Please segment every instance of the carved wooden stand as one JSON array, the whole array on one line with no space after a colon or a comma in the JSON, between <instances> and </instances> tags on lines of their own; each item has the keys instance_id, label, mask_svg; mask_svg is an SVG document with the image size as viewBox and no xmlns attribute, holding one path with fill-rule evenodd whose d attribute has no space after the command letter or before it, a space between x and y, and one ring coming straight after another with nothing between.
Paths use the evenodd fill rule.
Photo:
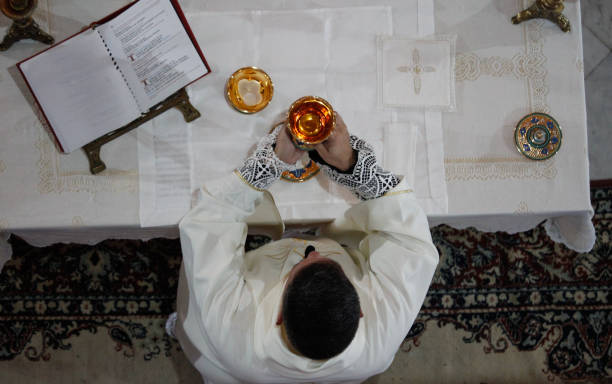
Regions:
<instances>
[{"instance_id":1,"label":"carved wooden stand","mask_svg":"<svg viewBox=\"0 0 612 384\"><path fill-rule=\"evenodd\" d=\"M200 112L190 103L189 98L185 89L181 89L166 99L155 106L148 112L132 122L85 145L83 149L89 161L91 174L96 174L107 168L100 157L100 150L101 146L111 141L120 136L125 134L144 123L150 120L171 108L176 107L183 115L186 122L190 122L200 117Z\"/></svg>"}]
</instances>

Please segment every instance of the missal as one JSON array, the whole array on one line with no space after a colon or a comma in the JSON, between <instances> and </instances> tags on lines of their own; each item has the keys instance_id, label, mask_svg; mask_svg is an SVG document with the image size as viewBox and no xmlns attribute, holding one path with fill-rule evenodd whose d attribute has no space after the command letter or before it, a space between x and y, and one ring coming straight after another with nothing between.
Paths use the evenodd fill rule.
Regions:
<instances>
[{"instance_id":1,"label":"missal","mask_svg":"<svg viewBox=\"0 0 612 384\"><path fill-rule=\"evenodd\" d=\"M68 153L133 121L172 94L207 74L211 71L179 5L177 0L138 0L97 22L84 30L17 64L45 118L62 152Z\"/></svg>"}]
</instances>

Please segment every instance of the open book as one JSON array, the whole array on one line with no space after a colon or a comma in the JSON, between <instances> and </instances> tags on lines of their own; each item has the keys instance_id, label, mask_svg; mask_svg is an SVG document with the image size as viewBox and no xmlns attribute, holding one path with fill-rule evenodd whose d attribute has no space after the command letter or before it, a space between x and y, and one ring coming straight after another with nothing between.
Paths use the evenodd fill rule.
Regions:
<instances>
[{"instance_id":1,"label":"open book","mask_svg":"<svg viewBox=\"0 0 612 384\"><path fill-rule=\"evenodd\" d=\"M77 34L17 64L62 151L68 153L98 138L135 120L152 107L177 91L211 71L196 41L176 0L139 0L110 15Z\"/></svg>"}]
</instances>

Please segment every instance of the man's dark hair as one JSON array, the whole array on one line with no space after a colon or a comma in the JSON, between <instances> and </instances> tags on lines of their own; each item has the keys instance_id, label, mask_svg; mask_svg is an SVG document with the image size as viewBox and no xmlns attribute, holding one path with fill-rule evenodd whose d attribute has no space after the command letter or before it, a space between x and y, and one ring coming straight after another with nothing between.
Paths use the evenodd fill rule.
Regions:
<instances>
[{"instance_id":1,"label":"man's dark hair","mask_svg":"<svg viewBox=\"0 0 612 384\"><path fill-rule=\"evenodd\" d=\"M357 331L360 315L360 309L359 298L355 289L342 270L337 264L329 262L319 262L307 266L297 273L287 287L283 302L282 316L285 329L289 341L296 350L305 357L318 360L330 358L339 354L351 343Z\"/></svg>"}]
</instances>

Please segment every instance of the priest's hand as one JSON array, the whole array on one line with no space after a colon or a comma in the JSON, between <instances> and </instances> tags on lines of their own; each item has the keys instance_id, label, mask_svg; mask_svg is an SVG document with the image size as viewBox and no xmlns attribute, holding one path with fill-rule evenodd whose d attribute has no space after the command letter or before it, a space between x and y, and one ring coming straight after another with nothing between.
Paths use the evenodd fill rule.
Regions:
<instances>
[{"instance_id":1,"label":"priest's hand","mask_svg":"<svg viewBox=\"0 0 612 384\"><path fill-rule=\"evenodd\" d=\"M346 125L340 115L335 112L336 122L336 126L334 131L330 137L324 142L319 144L314 148L318 154L325 162L341 171L345 172L352 168L356 162L357 156L350 143L350 136Z\"/></svg>"},{"instance_id":2,"label":"priest's hand","mask_svg":"<svg viewBox=\"0 0 612 384\"><path fill-rule=\"evenodd\" d=\"M295 163L301 156L293 149L293 145L290 140L287 144L284 137L279 135L284 131L285 124L280 124L269 134L263 137L259 142L254 152L247 158L242 166L236 170L242 180L257 190L266 190L278 179L284 171L295 169ZM278 155L275 148L273 147L277 147ZM289 164L287 161L293 161Z\"/></svg>"},{"instance_id":3,"label":"priest's hand","mask_svg":"<svg viewBox=\"0 0 612 384\"><path fill-rule=\"evenodd\" d=\"M316 151L309 152L309 156L318 163L323 171L329 178L351 190L358 197L363 200L373 199L382 196L400 183L400 176L396 175L381 168L377 161L373 148L367 142L357 137L349 134L346 125L340 116L336 113L336 129L334 133L327 141L316 146Z\"/></svg>"},{"instance_id":4,"label":"priest's hand","mask_svg":"<svg viewBox=\"0 0 612 384\"><path fill-rule=\"evenodd\" d=\"M277 137L275 146L274 151L278 158L282 161L289 164L294 164L304 155L304 151L296 147L293 143L286 128L286 121L281 122L281 128L279 132Z\"/></svg>"}]
</instances>

